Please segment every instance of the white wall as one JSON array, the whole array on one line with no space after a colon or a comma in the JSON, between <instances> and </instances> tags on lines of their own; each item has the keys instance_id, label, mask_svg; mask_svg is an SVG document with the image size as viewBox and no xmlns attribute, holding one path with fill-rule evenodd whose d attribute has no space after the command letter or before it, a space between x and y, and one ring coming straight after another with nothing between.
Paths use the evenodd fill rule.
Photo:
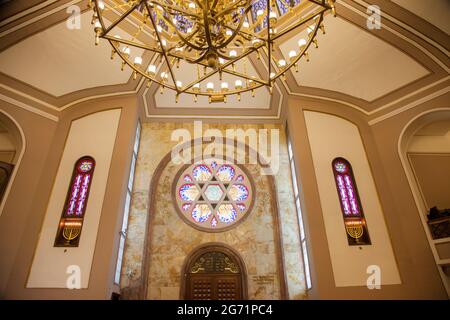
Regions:
<instances>
[{"instance_id":1,"label":"white wall","mask_svg":"<svg viewBox=\"0 0 450 320\"><path fill-rule=\"evenodd\" d=\"M366 154L358 128L353 123L338 117L317 112L305 111L305 118L319 191L322 210L336 287L357 286L366 286L368 276L367 267L375 264L381 268L381 284L399 284L401 281L385 223L382 210ZM352 165L364 212L372 245L364 246L349 246L344 225L343 218L335 183L331 163L335 157L342 157L348 160Z\"/></svg>"},{"instance_id":2,"label":"white wall","mask_svg":"<svg viewBox=\"0 0 450 320\"><path fill-rule=\"evenodd\" d=\"M67 267L71 265L78 265L81 270L81 288L88 288L90 271L94 253L98 228L114 145L121 112L120 108L106 111L95 113L73 121L68 136L62 157L51 194L34 259L27 284L27 288L65 288L68 276ZM96 164L86 209L84 223L78 248L62 248L53 246L59 222L64 205L75 162L81 157L86 155L92 156L95 160Z\"/></svg>"}]
</instances>

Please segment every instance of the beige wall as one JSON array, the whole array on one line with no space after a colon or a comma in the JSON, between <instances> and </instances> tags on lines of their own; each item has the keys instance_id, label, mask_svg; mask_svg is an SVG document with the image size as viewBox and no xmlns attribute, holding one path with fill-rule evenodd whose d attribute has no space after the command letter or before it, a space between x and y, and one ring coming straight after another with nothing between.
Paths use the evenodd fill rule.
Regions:
<instances>
[{"instance_id":1,"label":"beige wall","mask_svg":"<svg viewBox=\"0 0 450 320\"><path fill-rule=\"evenodd\" d=\"M303 204L312 270L313 289L309 291L309 297L315 299L445 299L447 296L422 225L398 152L398 141L403 127L416 115L428 109L443 107L449 99L448 94L369 127L366 118L360 113L346 106L331 102L325 102L309 99L290 99L287 114L289 132L291 137L297 166L297 171L304 198ZM379 290L370 290L365 287L336 287L328 244L325 234L325 224L319 190L312 156L310 152L311 146L307 136L305 120L303 113L305 109L337 115L355 123L358 127L372 170L375 186L378 191L382 209L400 274L401 284L385 285Z\"/></svg>"},{"instance_id":2,"label":"beige wall","mask_svg":"<svg viewBox=\"0 0 450 320\"><path fill-rule=\"evenodd\" d=\"M409 154L409 158L422 195L427 209L436 206L440 209L446 209L450 208L450 154L413 154Z\"/></svg>"},{"instance_id":3,"label":"beige wall","mask_svg":"<svg viewBox=\"0 0 450 320\"><path fill-rule=\"evenodd\" d=\"M67 271L70 266L78 266L80 270L80 285L83 289L88 288L90 274L101 211L105 192L118 125L120 119L121 109L113 109L88 115L73 121L68 135L53 187L39 239L27 284L27 288L66 288L68 275ZM74 165L82 156L92 156L96 163L90 188L79 246L74 248L54 247L56 227L59 223L66 199L67 191L70 187Z\"/></svg>"},{"instance_id":4,"label":"beige wall","mask_svg":"<svg viewBox=\"0 0 450 320\"><path fill-rule=\"evenodd\" d=\"M60 122L55 122L9 105L2 105L23 127L27 140L27 148L0 220L0 250L2 258L0 272L1 298L36 299L109 299L112 291L119 290L113 284L114 271L118 245L118 234L121 224L126 186L137 119L137 103L134 97L116 97L112 99L104 99L77 105L61 113ZM54 289L26 289L25 287L30 270L50 195L72 120L100 111L118 108L122 109L117 135L115 141L100 220L95 246L95 252L92 263L89 288L80 290Z\"/></svg>"},{"instance_id":5,"label":"beige wall","mask_svg":"<svg viewBox=\"0 0 450 320\"><path fill-rule=\"evenodd\" d=\"M357 126L345 119L331 115L318 112L305 111L304 115L316 174L330 255L333 269L334 280L337 287L366 286L368 276L367 269L373 265L380 268L382 285L401 283L392 249L377 191L373 181L371 169L366 154ZM342 212L335 184L335 180L331 164L336 157L342 157L349 161L352 166L371 241L371 245L359 246L349 246L342 217Z\"/></svg>"},{"instance_id":6,"label":"beige wall","mask_svg":"<svg viewBox=\"0 0 450 320\"><path fill-rule=\"evenodd\" d=\"M290 175L286 141L283 127L275 125L259 125L249 124L243 125L203 124L203 130L214 129L224 133L226 129L278 129L280 133L280 170L274 177L276 196L270 193L271 179L261 175L257 165L250 168L257 187L257 198L255 206L247 220L229 231L215 234L200 232L185 224L176 213L171 196L171 186L177 167L162 161L177 142L171 140L171 134L176 129L186 129L192 133L193 123L151 123L143 125L132 200L122 275L121 286L126 298L139 298L138 292L144 280L148 275L148 295L141 298L164 299L177 299L180 295L180 275L184 260L195 247L206 242L220 242L233 246L242 256L247 266L248 276L249 298L281 298L278 281L284 281L276 275L274 285L258 285L255 281L255 276L273 274L277 270L279 259L276 255L278 240L275 229L276 221L270 217L274 214L279 215L282 241L283 261L287 281L288 299L303 299L305 291L305 282L299 240L299 233ZM146 241L149 241L149 263L145 266ZM159 179L153 181L155 175L160 175ZM278 210L272 205L277 204ZM150 214L152 220L148 221Z\"/></svg>"}]
</instances>

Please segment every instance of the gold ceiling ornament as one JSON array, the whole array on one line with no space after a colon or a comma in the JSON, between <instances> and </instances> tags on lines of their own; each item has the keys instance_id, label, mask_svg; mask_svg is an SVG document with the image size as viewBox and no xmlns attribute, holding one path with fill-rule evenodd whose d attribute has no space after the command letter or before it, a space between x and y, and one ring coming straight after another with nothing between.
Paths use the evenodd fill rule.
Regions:
<instances>
[{"instance_id":1,"label":"gold ceiling ornament","mask_svg":"<svg viewBox=\"0 0 450 320\"><path fill-rule=\"evenodd\" d=\"M323 22L324 15L330 11L335 15L334 0L140 0L91 0L90 5L94 11L92 22L95 34L95 43L99 44L100 39L106 39L112 47L111 60L117 54L122 60L122 71L127 64L132 69L135 80L139 74L148 79L148 87L154 82L159 85L162 94L164 88L175 90L177 103L179 95L185 93L194 95L197 102L197 96L207 96L210 102L226 102L227 96L236 95L240 101L240 94L249 91L255 96L255 89L267 86L272 93L272 86L278 77L284 77L287 71L293 68L298 72L298 63L303 56L309 62L308 50L312 43L318 48L317 35L319 30L325 33ZM305 37L299 40L285 58L279 48L281 43L290 37L304 32Z\"/></svg>"}]
</instances>

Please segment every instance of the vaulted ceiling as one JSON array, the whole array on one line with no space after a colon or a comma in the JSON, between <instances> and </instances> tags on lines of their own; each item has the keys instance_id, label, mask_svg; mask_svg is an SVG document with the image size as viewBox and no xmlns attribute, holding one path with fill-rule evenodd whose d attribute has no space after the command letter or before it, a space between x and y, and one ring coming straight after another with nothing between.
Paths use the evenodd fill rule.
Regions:
<instances>
[{"instance_id":1,"label":"vaulted ceiling","mask_svg":"<svg viewBox=\"0 0 450 320\"><path fill-rule=\"evenodd\" d=\"M50 0L8 1L0 10L0 99L57 118L60 112L81 102L100 97L134 94L139 96L148 118L166 119L185 118L199 118L279 120L288 97L305 97L337 102L359 111L373 121L431 95L442 94L449 91L450 0L391 0L337 0L337 17L325 16L326 34L318 37L319 48L309 50L310 62L300 62L299 72L289 72L285 79L278 79L272 94L265 89L259 89L253 99L250 94L244 94L240 102L231 97L227 103L211 104L201 97L196 104L190 95L182 95L176 104L174 93L166 90L162 95L156 86L147 87L143 79L133 80L130 68L122 71L120 60L110 60L111 49L105 41L98 46L94 45L90 11L87 10L87 1ZM367 29L367 7L370 3L378 5L382 11L382 29ZM81 16L81 30L72 30L66 27L67 9L72 5L79 5L84 12ZM299 33L285 39L276 51L277 55L287 57L288 53L305 34ZM195 72L192 66L183 64L182 69L186 76Z\"/></svg>"}]
</instances>

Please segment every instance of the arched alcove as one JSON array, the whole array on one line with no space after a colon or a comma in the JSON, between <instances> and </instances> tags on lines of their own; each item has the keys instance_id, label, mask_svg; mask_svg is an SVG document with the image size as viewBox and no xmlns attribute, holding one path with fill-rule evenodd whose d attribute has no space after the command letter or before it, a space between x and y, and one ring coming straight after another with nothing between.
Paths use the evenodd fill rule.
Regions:
<instances>
[{"instance_id":1,"label":"arched alcove","mask_svg":"<svg viewBox=\"0 0 450 320\"><path fill-rule=\"evenodd\" d=\"M442 239L434 239L429 227L427 215L430 209L435 204L429 204L427 200L431 198L429 195L425 195L424 190L427 193L434 192L423 188L430 188L424 184L422 171L422 179L418 174L417 169L421 170L419 166L414 167L415 160L413 156L415 154L422 156L426 155L429 157L449 157L450 153L442 146L438 145L434 148L429 142L425 143L420 139L421 131L432 128L433 124L442 123L445 125L450 122L450 108L439 108L426 111L416 116L407 123L400 134L398 142L398 153L407 177L418 211L421 220L437 265L441 278L449 296L450 296L450 284L449 257L445 256L445 252L439 248L450 244L450 237ZM421 147L423 152L417 152ZM434 171L438 168L433 168Z\"/></svg>"},{"instance_id":2,"label":"arched alcove","mask_svg":"<svg viewBox=\"0 0 450 320\"><path fill-rule=\"evenodd\" d=\"M22 129L16 120L11 115L0 109L0 216L2 211L19 166L25 149L25 137Z\"/></svg>"}]
</instances>

